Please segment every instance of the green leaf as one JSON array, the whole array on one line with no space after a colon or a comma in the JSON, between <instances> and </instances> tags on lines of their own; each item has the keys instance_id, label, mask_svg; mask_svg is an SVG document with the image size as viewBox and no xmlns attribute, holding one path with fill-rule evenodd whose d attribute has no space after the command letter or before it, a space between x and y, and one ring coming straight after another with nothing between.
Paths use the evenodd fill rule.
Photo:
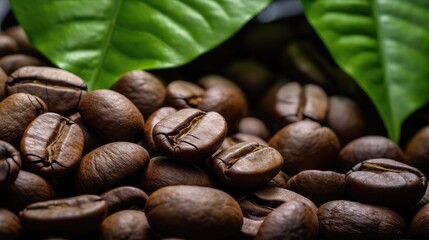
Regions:
<instances>
[{"instance_id":1,"label":"green leaf","mask_svg":"<svg viewBox=\"0 0 429 240\"><path fill-rule=\"evenodd\" d=\"M320 36L339 66L353 77L373 101L384 122L390 138L395 141L399 142L401 125L410 114L429 101L429 0L302 0L307 18Z\"/></svg>"},{"instance_id":2,"label":"green leaf","mask_svg":"<svg viewBox=\"0 0 429 240\"><path fill-rule=\"evenodd\" d=\"M173 67L187 63L199 55L209 50L228 38L268 4L271 0L53 0L10 0L11 6L20 23L35 46L40 51L59 67L77 74L87 82L89 89L109 88L117 78L126 72L136 69L149 69Z\"/></svg>"}]
</instances>

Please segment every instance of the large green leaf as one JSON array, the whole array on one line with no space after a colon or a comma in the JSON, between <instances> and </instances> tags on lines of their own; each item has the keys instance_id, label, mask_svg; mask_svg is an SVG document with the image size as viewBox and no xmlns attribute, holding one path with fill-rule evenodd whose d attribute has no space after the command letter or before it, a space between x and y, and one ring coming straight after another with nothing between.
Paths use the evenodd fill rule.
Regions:
<instances>
[{"instance_id":1,"label":"large green leaf","mask_svg":"<svg viewBox=\"0 0 429 240\"><path fill-rule=\"evenodd\" d=\"M13 11L34 45L55 64L80 76L87 82L89 89L100 88L108 88L119 76L128 71L136 69L147 69L173 67L183 64L214 47L233 34L257 13L268 4L271 0L10 0Z\"/></svg>"},{"instance_id":2,"label":"large green leaf","mask_svg":"<svg viewBox=\"0 0 429 240\"><path fill-rule=\"evenodd\" d=\"M391 139L399 141L401 125L410 114L429 101L429 0L302 0L307 17L324 42L338 64L342 68L353 77L373 101L385 124Z\"/></svg>"}]
</instances>

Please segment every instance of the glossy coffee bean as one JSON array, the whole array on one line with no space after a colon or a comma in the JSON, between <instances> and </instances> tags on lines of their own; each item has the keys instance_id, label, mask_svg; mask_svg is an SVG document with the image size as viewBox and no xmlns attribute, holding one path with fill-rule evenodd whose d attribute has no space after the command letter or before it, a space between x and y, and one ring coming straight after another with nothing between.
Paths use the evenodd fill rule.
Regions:
<instances>
[{"instance_id":1,"label":"glossy coffee bean","mask_svg":"<svg viewBox=\"0 0 429 240\"><path fill-rule=\"evenodd\" d=\"M421 236L428 240L429 236L429 204L426 204L417 212L412 220L410 229L412 234L419 236Z\"/></svg>"},{"instance_id":2,"label":"glossy coffee bean","mask_svg":"<svg viewBox=\"0 0 429 240\"><path fill-rule=\"evenodd\" d=\"M111 90L95 90L85 95L80 102L78 109L84 122L101 137L108 142L125 141L135 142L140 140L143 138L144 130L144 120L143 116L135 105L123 95Z\"/></svg>"},{"instance_id":3,"label":"glossy coffee bean","mask_svg":"<svg viewBox=\"0 0 429 240\"><path fill-rule=\"evenodd\" d=\"M0 102L0 139L7 142L11 144L16 148L19 149L20 144L22 136L25 130L30 123L32 121L38 116L46 112L47 108L44 102L39 98L35 96L28 94L22 93L18 93L7 97L7 98Z\"/></svg>"},{"instance_id":4,"label":"glossy coffee bean","mask_svg":"<svg viewBox=\"0 0 429 240\"><path fill-rule=\"evenodd\" d=\"M263 222L263 220L256 220L244 217L243 222L243 223L240 234L239 233L240 239L250 239L248 240L254 239L260 227Z\"/></svg>"},{"instance_id":5,"label":"glossy coffee bean","mask_svg":"<svg viewBox=\"0 0 429 240\"><path fill-rule=\"evenodd\" d=\"M346 183L345 176L346 175L330 171L306 170L301 172L289 179L287 183L286 188L302 195L308 198L318 206L330 201L335 200L345 199L346 191ZM321 186L323 186L323 191L321 191Z\"/></svg>"},{"instance_id":6,"label":"glossy coffee bean","mask_svg":"<svg viewBox=\"0 0 429 240\"><path fill-rule=\"evenodd\" d=\"M266 183L279 173L284 162L283 158L279 152L273 148L261 145L255 142L242 142L218 153L206 161L206 164L209 170L218 180L224 184L235 188L246 189L260 186Z\"/></svg>"},{"instance_id":7,"label":"glossy coffee bean","mask_svg":"<svg viewBox=\"0 0 429 240\"><path fill-rule=\"evenodd\" d=\"M18 52L18 45L16 41L12 38L9 36L2 34L0 34L0 57L16 53Z\"/></svg>"},{"instance_id":8,"label":"glossy coffee bean","mask_svg":"<svg viewBox=\"0 0 429 240\"><path fill-rule=\"evenodd\" d=\"M221 145L227 133L227 125L224 118L219 114L215 112L204 112L197 109L185 108L187 109L182 109L160 120L155 126L153 130L153 135L154 141L160 151L172 159L184 162L196 162L205 159L215 152Z\"/></svg>"},{"instance_id":9,"label":"glossy coffee bean","mask_svg":"<svg viewBox=\"0 0 429 240\"><path fill-rule=\"evenodd\" d=\"M86 125L82 119L79 113L78 112L69 116L68 118L79 126L82 131L84 138L84 149L83 153L84 155L97 148L105 144L105 141Z\"/></svg>"},{"instance_id":10,"label":"glossy coffee bean","mask_svg":"<svg viewBox=\"0 0 429 240\"><path fill-rule=\"evenodd\" d=\"M346 175L346 188L348 193L352 199L361 202L378 205L395 206L410 206L418 202L423 196L426 190L427 184L427 179L422 172L415 168L400 162L388 159L370 159L362 162L358 164L350 171Z\"/></svg>"},{"instance_id":11,"label":"glossy coffee bean","mask_svg":"<svg viewBox=\"0 0 429 240\"><path fill-rule=\"evenodd\" d=\"M20 154L13 146L6 142L0 140L0 191L1 191L10 186L16 179L21 168L21 159Z\"/></svg>"},{"instance_id":12,"label":"glossy coffee bean","mask_svg":"<svg viewBox=\"0 0 429 240\"><path fill-rule=\"evenodd\" d=\"M264 140L261 138L254 135L247 134L243 133L237 133L235 134L234 134L225 138L221 146L218 151L222 151L227 149L227 148L231 147L236 144L244 142L255 142L259 144L264 146L268 146L268 143Z\"/></svg>"},{"instance_id":13,"label":"glossy coffee bean","mask_svg":"<svg viewBox=\"0 0 429 240\"><path fill-rule=\"evenodd\" d=\"M97 193L106 189L116 183L134 174L145 167L149 159L149 154L144 148L136 144L128 142L114 142L102 146L94 150L83 157L75 175L75 187L78 192L83 193Z\"/></svg>"},{"instance_id":14,"label":"glossy coffee bean","mask_svg":"<svg viewBox=\"0 0 429 240\"><path fill-rule=\"evenodd\" d=\"M77 236L85 234L97 229L107 214L107 206L105 202L101 197L94 195L81 195L73 197L34 203L28 206L22 211L20 213L20 218L24 227L31 232L49 234L57 234L69 236Z\"/></svg>"},{"instance_id":15,"label":"glossy coffee bean","mask_svg":"<svg viewBox=\"0 0 429 240\"><path fill-rule=\"evenodd\" d=\"M166 90L166 99L165 101L167 106L170 106L177 109L190 108L198 108L198 107L204 96L205 89L193 83L185 81L180 80L176 80L168 84Z\"/></svg>"},{"instance_id":16,"label":"glossy coffee bean","mask_svg":"<svg viewBox=\"0 0 429 240\"><path fill-rule=\"evenodd\" d=\"M313 84L309 84L302 86L296 82L290 82L280 87L276 95L276 100L274 108L274 113L280 126L285 126L292 123L306 119L310 119L317 122L323 122L326 120L328 111L328 97L322 88Z\"/></svg>"},{"instance_id":17,"label":"glossy coffee bean","mask_svg":"<svg viewBox=\"0 0 429 240\"><path fill-rule=\"evenodd\" d=\"M4 56L0 58L0 67L3 68L7 75L11 75L14 72L23 67L32 66L45 66L45 65L42 61L35 57L29 55L21 54L14 54L10 55Z\"/></svg>"},{"instance_id":18,"label":"glossy coffee bean","mask_svg":"<svg viewBox=\"0 0 429 240\"><path fill-rule=\"evenodd\" d=\"M351 169L357 164L365 160L377 158L384 158L396 160L402 162L404 161L404 154L399 146L389 139L385 137L381 136L365 136L354 140L342 148L338 156L336 163L336 170L342 173L345 173Z\"/></svg>"},{"instance_id":19,"label":"glossy coffee bean","mask_svg":"<svg viewBox=\"0 0 429 240\"><path fill-rule=\"evenodd\" d=\"M82 97L86 92L86 84L81 78L67 71L50 67L41 67L29 66L27 67L23 67L17 70L10 75L6 85L6 91L9 95L15 93L28 93L39 97L46 103L49 110L61 114L75 112Z\"/></svg>"},{"instance_id":20,"label":"glossy coffee bean","mask_svg":"<svg viewBox=\"0 0 429 240\"><path fill-rule=\"evenodd\" d=\"M405 149L405 153L406 157L405 162L406 163L419 169L425 173L429 173L429 126L426 126L418 131L412 138L407 145Z\"/></svg>"},{"instance_id":21,"label":"glossy coffee bean","mask_svg":"<svg viewBox=\"0 0 429 240\"><path fill-rule=\"evenodd\" d=\"M23 164L28 170L47 177L63 177L70 173L79 165L84 147L84 139L83 134L79 126L67 118L55 113L49 112L41 115L31 122L24 133L21 142L21 150L23 157Z\"/></svg>"},{"instance_id":22,"label":"glossy coffee bean","mask_svg":"<svg viewBox=\"0 0 429 240\"><path fill-rule=\"evenodd\" d=\"M342 239L354 240L369 239L367 240L386 239L402 239L407 226L405 222L399 214L388 208L345 200L339 200L326 203L318 208L318 216L320 232L321 237L328 240L344 240Z\"/></svg>"},{"instance_id":23,"label":"glossy coffee bean","mask_svg":"<svg viewBox=\"0 0 429 240\"><path fill-rule=\"evenodd\" d=\"M189 239L218 239L239 233L243 222L243 216L237 202L230 196L224 192L211 188L196 186L170 186L159 189L150 195L145 209L147 218L150 225L153 230L164 237L175 237Z\"/></svg>"},{"instance_id":24,"label":"glossy coffee bean","mask_svg":"<svg viewBox=\"0 0 429 240\"><path fill-rule=\"evenodd\" d=\"M125 210L114 213L106 218L101 222L99 240L127 240L131 239L136 240L148 240L153 238L145 213L141 211L135 210Z\"/></svg>"},{"instance_id":25,"label":"glossy coffee bean","mask_svg":"<svg viewBox=\"0 0 429 240\"><path fill-rule=\"evenodd\" d=\"M159 156L149 160L149 162L141 178L140 182L140 186L146 193L150 194L158 189L166 186L181 185L193 185L198 186L213 187L212 181L206 171L194 164L177 162L178 161L173 161L164 156Z\"/></svg>"},{"instance_id":26,"label":"glossy coffee bean","mask_svg":"<svg viewBox=\"0 0 429 240\"><path fill-rule=\"evenodd\" d=\"M154 111L155 111L163 106L166 93L166 88L162 82L155 76L145 71L141 70L135 70L125 74L112 86L112 90L120 93L125 96L135 104L135 105L140 111L146 120Z\"/></svg>"},{"instance_id":27,"label":"glossy coffee bean","mask_svg":"<svg viewBox=\"0 0 429 240\"><path fill-rule=\"evenodd\" d=\"M330 97L329 98L329 107L327 119L327 124L336 134L339 139L341 144L344 145L355 139L360 137L365 134L365 120L363 112L357 102L345 96L335 95Z\"/></svg>"},{"instance_id":28,"label":"glossy coffee bean","mask_svg":"<svg viewBox=\"0 0 429 240\"><path fill-rule=\"evenodd\" d=\"M332 167L334 163L340 148L339 140L331 129L322 126L317 122L305 120L290 124L278 131L269 141L269 145L279 151L282 155L285 161L283 168L284 172L291 176L295 175L301 171L313 169L318 170L326 170Z\"/></svg>"},{"instance_id":29,"label":"glossy coffee bean","mask_svg":"<svg viewBox=\"0 0 429 240\"><path fill-rule=\"evenodd\" d=\"M245 198L240 201L240 206L242 210L245 217L256 220L261 220L263 219L276 208L282 204L291 201L297 201L302 202L306 204L315 212L317 211L317 208L312 201L301 195L292 191L283 188L273 187L261 187L247 194Z\"/></svg>"},{"instance_id":30,"label":"glossy coffee bean","mask_svg":"<svg viewBox=\"0 0 429 240\"><path fill-rule=\"evenodd\" d=\"M138 188L130 186L122 186L110 190L105 192L100 195L106 203L108 208L108 212L111 213L121 210L127 209L133 207L137 207L141 209L144 209L148 196L145 192Z\"/></svg>"},{"instance_id":31,"label":"glossy coffee bean","mask_svg":"<svg viewBox=\"0 0 429 240\"><path fill-rule=\"evenodd\" d=\"M316 240L318 235L319 226L318 225L318 219L316 213L307 205L298 201L291 201L281 205L268 214L258 231L255 240L264 240L268 239L277 240L287 240L292 239L301 240Z\"/></svg>"},{"instance_id":32,"label":"glossy coffee bean","mask_svg":"<svg viewBox=\"0 0 429 240\"><path fill-rule=\"evenodd\" d=\"M49 200L53 199L57 197L57 193L52 184L42 177L33 173L21 170L18 175L14 183L6 190L2 192L2 196L0 200L1 205L4 206L14 212L17 213L23 209L28 205L36 202Z\"/></svg>"},{"instance_id":33,"label":"glossy coffee bean","mask_svg":"<svg viewBox=\"0 0 429 240\"><path fill-rule=\"evenodd\" d=\"M241 119L238 125L237 130L241 133L243 133L253 135L259 137L264 140L268 141L271 135L269 130L263 121L257 118L251 117L246 117Z\"/></svg>"},{"instance_id":34,"label":"glossy coffee bean","mask_svg":"<svg viewBox=\"0 0 429 240\"><path fill-rule=\"evenodd\" d=\"M171 107L162 107L157 110L150 115L145 122L144 126L145 138L145 147L149 152L151 156L156 156L160 154L158 149L154 141L153 136L153 129L158 122L165 117L177 111L177 110Z\"/></svg>"},{"instance_id":35,"label":"glossy coffee bean","mask_svg":"<svg viewBox=\"0 0 429 240\"><path fill-rule=\"evenodd\" d=\"M19 219L15 214L8 210L3 208L0 208L0 239L5 240L12 240L19 239L20 235L22 231L22 227Z\"/></svg>"}]
</instances>

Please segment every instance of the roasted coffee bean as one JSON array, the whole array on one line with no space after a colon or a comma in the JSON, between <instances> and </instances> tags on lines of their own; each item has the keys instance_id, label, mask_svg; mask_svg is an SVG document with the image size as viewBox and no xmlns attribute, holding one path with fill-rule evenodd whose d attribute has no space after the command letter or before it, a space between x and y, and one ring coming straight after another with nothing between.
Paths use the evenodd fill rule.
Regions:
<instances>
[{"instance_id":1,"label":"roasted coffee bean","mask_svg":"<svg viewBox=\"0 0 429 240\"><path fill-rule=\"evenodd\" d=\"M281 86L276 95L276 100L274 108L274 114L276 117L280 127L299 121L306 119L310 119L314 121L323 123L326 120L328 111L328 97L322 88L312 84L308 84L303 86L296 82L291 82Z\"/></svg>"},{"instance_id":2,"label":"roasted coffee bean","mask_svg":"<svg viewBox=\"0 0 429 240\"><path fill-rule=\"evenodd\" d=\"M84 155L97 148L105 144L105 141L86 125L83 121L79 113L77 111L77 113L70 115L68 118L79 126L83 133L84 139L84 149L83 153Z\"/></svg>"},{"instance_id":3,"label":"roasted coffee bean","mask_svg":"<svg viewBox=\"0 0 429 240\"><path fill-rule=\"evenodd\" d=\"M319 228L317 214L307 205L302 202L296 201L291 201L281 205L275 209L269 214L267 216L260 227L254 240L264 240L268 239L275 240L287 240L292 239L301 240L316 240L318 235Z\"/></svg>"},{"instance_id":4,"label":"roasted coffee bean","mask_svg":"<svg viewBox=\"0 0 429 240\"><path fill-rule=\"evenodd\" d=\"M346 191L346 183L345 176L346 175L330 171L306 170L299 173L288 180L286 187L288 189L298 193L308 198L318 206L330 201L335 200L345 199ZM323 190L320 188L323 187Z\"/></svg>"},{"instance_id":5,"label":"roasted coffee bean","mask_svg":"<svg viewBox=\"0 0 429 240\"><path fill-rule=\"evenodd\" d=\"M133 210L125 210L114 213L102 221L100 228L100 240L127 240L131 239L136 240L148 240L153 238L145 213L141 211Z\"/></svg>"},{"instance_id":6,"label":"roasted coffee bean","mask_svg":"<svg viewBox=\"0 0 429 240\"><path fill-rule=\"evenodd\" d=\"M201 168L196 165L188 163L183 163L171 160L164 156L159 156L149 160L149 163L141 177L140 186L146 193L150 194L158 189L166 186L179 185L192 185L209 187L213 187L213 184L208 174Z\"/></svg>"},{"instance_id":7,"label":"roasted coffee bean","mask_svg":"<svg viewBox=\"0 0 429 240\"><path fill-rule=\"evenodd\" d=\"M264 140L261 138L254 135L247 134L243 133L238 133L234 134L225 138L221 146L217 152L225 150L235 145L236 144L244 142L255 142L259 144L264 146L268 146L268 143Z\"/></svg>"},{"instance_id":8,"label":"roasted coffee bean","mask_svg":"<svg viewBox=\"0 0 429 240\"><path fill-rule=\"evenodd\" d=\"M109 213L113 213L114 212L132 207L137 207L141 209L144 209L148 196L145 192L138 188L130 186L121 186L123 187L118 187L110 190L100 195L107 204Z\"/></svg>"},{"instance_id":9,"label":"roasted coffee bean","mask_svg":"<svg viewBox=\"0 0 429 240\"><path fill-rule=\"evenodd\" d=\"M143 116L135 105L123 95L111 90L95 90L85 95L80 102L78 110L84 122L95 132L105 140L109 142L124 141L136 142L143 139L144 129L144 120Z\"/></svg>"},{"instance_id":10,"label":"roasted coffee bean","mask_svg":"<svg viewBox=\"0 0 429 240\"><path fill-rule=\"evenodd\" d=\"M286 188L286 185L288 180L288 176L282 171L281 171L265 185L268 186L283 188Z\"/></svg>"},{"instance_id":11,"label":"roasted coffee bean","mask_svg":"<svg viewBox=\"0 0 429 240\"><path fill-rule=\"evenodd\" d=\"M10 75L6 85L6 94L21 93L19 92L32 94L41 98L46 103L49 110L50 111L62 114L76 112L79 102L84 94L86 93L86 84L81 78L67 71L50 67L41 67L29 66L27 67L23 67L17 70Z\"/></svg>"},{"instance_id":12,"label":"roasted coffee bean","mask_svg":"<svg viewBox=\"0 0 429 240\"><path fill-rule=\"evenodd\" d=\"M94 195L81 195L73 197L34 203L28 206L22 211L20 213L20 217L23 226L31 232L47 234L56 234L70 236L79 236L90 232L97 229L107 214L107 207L106 203L101 197Z\"/></svg>"},{"instance_id":13,"label":"roasted coffee bean","mask_svg":"<svg viewBox=\"0 0 429 240\"><path fill-rule=\"evenodd\" d=\"M243 223L240 234L239 233L240 239L250 239L248 240L254 239L260 227L263 222L263 220L256 220L244 217L243 222Z\"/></svg>"},{"instance_id":14,"label":"roasted coffee bean","mask_svg":"<svg viewBox=\"0 0 429 240\"><path fill-rule=\"evenodd\" d=\"M221 145L227 133L227 125L224 118L219 114L215 112L207 112L207 113L197 109L185 108L187 109L182 109L160 120L155 126L153 130L153 135L154 141L160 151L172 159L184 162L196 162L205 159L215 152Z\"/></svg>"},{"instance_id":15,"label":"roasted coffee bean","mask_svg":"<svg viewBox=\"0 0 429 240\"><path fill-rule=\"evenodd\" d=\"M18 93L10 96L0 102L0 140L2 140L12 144L15 148L19 149L21 139L23 134L30 122L34 120L37 116L46 112L47 108L44 102L39 98L35 96L28 94L22 93Z\"/></svg>"},{"instance_id":16,"label":"roasted coffee bean","mask_svg":"<svg viewBox=\"0 0 429 240\"><path fill-rule=\"evenodd\" d=\"M427 179L422 172L415 168L397 161L386 159L370 159L362 162L358 164L350 171L346 175L346 188L348 193L352 199L360 202L378 205L395 206L410 206L418 202L423 196L426 190L427 184Z\"/></svg>"},{"instance_id":17,"label":"roasted coffee bean","mask_svg":"<svg viewBox=\"0 0 429 240\"><path fill-rule=\"evenodd\" d=\"M176 80L168 84L166 90L166 99L165 101L167 106L170 106L177 109L190 108L197 108L204 97L205 90L201 87L193 83L185 81L180 80Z\"/></svg>"},{"instance_id":18,"label":"roasted coffee bean","mask_svg":"<svg viewBox=\"0 0 429 240\"><path fill-rule=\"evenodd\" d=\"M0 65L0 101L2 101L5 97L5 87L7 79L7 75L6 74Z\"/></svg>"},{"instance_id":19,"label":"roasted coffee bean","mask_svg":"<svg viewBox=\"0 0 429 240\"><path fill-rule=\"evenodd\" d=\"M347 97L338 95L334 95L329 97L329 107L327 120L327 124L336 134L341 144L344 145L355 139L364 135L366 127L365 126L365 120L363 112L358 104L358 103Z\"/></svg>"},{"instance_id":20,"label":"roasted coffee bean","mask_svg":"<svg viewBox=\"0 0 429 240\"><path fill-rule=\"evenodd\" d=\"M317 211L317 208L312 201L301 195L292 191L286 189L275 187L263 187L255 190L247 194L245 198L240 201L240 206L242 210L245 217L256 220L262 220L271 212L276 208L282 204L291 201L298 201L302 202L306 204L315 212Z\"/></svg>"},{"instance_id":21,"label":"roasted coffee bean","mask_svg":"<svg viewBox=\"0 0 429 240\"><path fill-rule=\"evenodd\" d=\"M256 136L266 141L268 141L271 135L269 130L263 121L257 118L251 117L246 117L241 119L237 127L239 132Z\"/></svg>"},{"instance_id":22,"label":"roasted coffee bean","mask_svg":"<svg viewBox=\"0 0 429 240\"><path fill-rule=\"evenodd\" d=\"M255 142L242 142L220 152L206 161L209 170L221 183L235 188L246 189L260 186L266 183L279 173L284 162L283 158L279 152L273 148L261 145Z\"/></svg>"},{"instance_id":23,"label":"roasted coffee bean","mask_svg":"<svg viewBox=\"0 0 429 240\"><path fill-rule=\"evenodd\" d=\"M412 138L407 145L405 149L405 154L407 157L404 162L419 169L425 173L425 174L429 174L429 126L426 126L418 131Z\"/></svg>"},{"instance_id":24,"label":"roasted coffee bean","mask_svg":"<svg viewBox=\"0 0 429 240\"><path fill-rule=\"evenodd\" d=\"M116 183L132 175L143 168L147 163L149 159L149 154L144 148L136 144L128 142L114 142L102 146L94 150L83 157L75 175L75 187L78 192L83 193L97 193L106 189Z\"/></svg>"},{"instance_id":25,"label":"roasted coffee bean","mask_svg":"<svg viewBox=\"0 0 429 240\"><path fill-rule=\"evenodd\" d=\"M145 211L149 224L154 231L164 237L175 237L189 239L218 239L239 233L243 222L243 216L241 212L239 204L230 196L224 192L216 189L198 186L169 186L159 189L150 195L146 205Z\"/></svg>"},{"instance_id":26,"label":"roasted coffee bean","mask_svg":"<svg viewBox=\"0 0 429 240\"><path fill-rule=\"evenodd\" d=\"M53 199L57 197L57 193L52 184L42 177L33 173L21 170L18 175L15 181L9 188L2 192L2 196L0 200L1 205L16 213L17 213L23 209L28 205L36 202L49 200Z\"/></svg>"},{"instance_id":27,"label":"roasted coffee bean","mask_svg":"<svg viewBox=\"0 0 429 240\"><path fill-rule=\"evenodd\" d=\"M12 54L14 55L9 55L1 57L0 60L0 67L3 68L7 75L11 75L14 72L23 67L32 66L44 66L45 64L41 61L35 57L29 55L21 54Z\"/></svg>"},{"instance_id":28,"label":"roasted coffee bean","mask_svg":"<svg viewBox=\"0 0 429 240\"><path fill-rule=\"evenodd\" d=\"M21 168L21 159L20 154L13 146L6 142L0 140L0 191L10 186L16 179Z\"/></svg>"},{"instance_id":29,"label":"roasted coffee bean","mask_svg":"<svg viewBox=\"0 0 429 240\"><path fill-rule=\"evenodd\" d=\"M55 113L49 112L39 116L30 123L23 135L21 142L21 150L23 157L23 164L28 170L47 177L62 177L67 175L73 171L80 163L84 147L84 139L83 134L79 126L67 118Z\"/></svg>"},{"instance_id":30,"label":"roasted coffee bean","mask_svg":"<svg viewBox=\"0 0 429 240\"><path fill-rule=\"evenodd\" d=\"M0 57L8 55L17 53L18 51L18 44L14 39L9 36L2 34L0 34Z\"/></svg>"},{"instance_id":31,"label":"roasted coffee bean","mask_svg":"<svg viewBox=\"0 0 429 240\"><path fill-rule=\"evenodd\" d=\"M399 146L389 139L385 137L381 136L365 136L354 140L342 148L338 156L336 163L336 170L342 173L346 173L351 169L357 164L365 160L377 158L384 158L396 160L404 163L404 154Z\"/></svg>"},{"instance_id":32,"label":"roasted coffee bean","mask_svg":"<svg viewBox=\"0 0 429 240\"><path fill-rule=\"evenodd\" d=\"M149 152L151 156L156 156L160 154L158 149L154 141L153 136L153 129L158 122L165 117L177 111L177 110L171 107L162 107L157 110L149 116L144 125L145 139L145 146L146 148Z\"/></svg>"},{"instance_id":33,"label":"roasted coffee bean","mask_svg":"<svg viewBox=\"0 0 429 240\"><path fill-rule=\"evenodd\" d=\"M140 111L144 117L146 119L155 111L163 106L166 93L166 88L162 82L155 76L145 71L141 70L135 70L125 74L112 86L112 90L120 93L125 96L135 104L135 105Z\"/></svg>"},{"instance_id":34,"label":"roasted coffee bean","mask_svg":"<svg viewBox=\"0 0 429 240\"><path fill-rule=\"evenodd\" d=\"M0 239L5 240L12 240L19 239L20 235L22 231L22 227L19 218L13 213L6 209L2 208L0 208Z\"/></svg>"},{"instance_id":35,"label":"roasted coffee bean","mask_svg":"<svg viewBox=\"0 0 429 240\"><path fill-rule=\"evenodd\" d=\"M357 240L366 239L370 240L387 239L401 239L407 227L406 223L398 213L388 208L350 201L342 200L337 200L326 203L318 208L318 215L320 234L323 239L332 240L342 240L346 239L351 240Z\"/></svg>"},{"instance_id":36,"label":"roasted coffee bean","mask_svg":"<svg viewBox=\"0 0 429 240\"><path fill-rule=\"evenodd\" d=\"M412 233L418 236L421 236L428 240L429 236L429 204L426 204L417 212L412 221L410 229Z\"/></svg>"},{"instance_id":37,"label":"roasted coffee bean","mask_svg":"<svg viewBox=\"0 0 429 240\"><path fill-rule=\"evenodd\" d=\"M313 169L318 170L327 170L333 165L339 151L340 147L339 141L335 134L331 129L322 126L317 122L305 120L290 124L277 132L269 141L269 145L279 151L282 155L285 161L283 168L284 172L289 175L292 176L300 172L300 171Z\"/></svg>"},{"instance_id":38,"label":"roasted coffee bean","mask_svg":"<svg viewBox=\"0 0 429 240\"><path fill-rule=\"evenodd\" d=\"M30 42L25 32L21 26L15 26L8 28L2 33L14 39L18 44L19 48L19 52L22 53L29 54L34 56L39 55L37 51L34 47Z\"/></svg>"}]
</instances>

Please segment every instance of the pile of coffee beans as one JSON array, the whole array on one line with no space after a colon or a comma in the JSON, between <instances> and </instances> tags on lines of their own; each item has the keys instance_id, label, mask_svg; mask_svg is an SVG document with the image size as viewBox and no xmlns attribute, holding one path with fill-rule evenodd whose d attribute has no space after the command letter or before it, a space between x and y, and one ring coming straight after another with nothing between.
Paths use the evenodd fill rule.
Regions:
<instances>
[{"instance_id":1,"label":"pile of coffee beans","mask_svg":"<svg viewBox=\"0 0 429 240\"><path fill-rule=\"evenodd\" d=\"M0 33L0 239L259 239L311 239L429 239L429 195L427 175L429 171L429 126L413 133L405 145L398 145L387 138L383 130L376 129L365 99L354 96L355 85L345 85L347 76L311 43L289 41L283 52L288 68L288 78L273 80L275 71L254 60L235 60L229 63L227 70L184 80L169 70L152 72L137 70L126 73L109 89L88 91L84 81L72 73L53 67L32 48L20 27L12 27ZM174 71L180 71L204 63L204 58ZM328 78L345 80L332 83Z\"/></svg>"}]
</instances>

